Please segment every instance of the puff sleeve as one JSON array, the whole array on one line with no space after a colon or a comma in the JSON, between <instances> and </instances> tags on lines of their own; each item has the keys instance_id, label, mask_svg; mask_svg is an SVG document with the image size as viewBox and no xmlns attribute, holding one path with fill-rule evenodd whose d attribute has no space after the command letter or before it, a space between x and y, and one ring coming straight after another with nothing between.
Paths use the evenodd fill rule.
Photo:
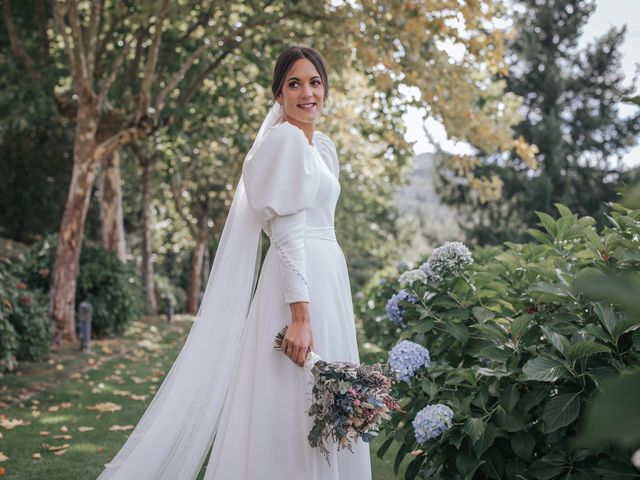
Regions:
<instances>
[{"instance_id":1,"label":"puff sleeve","mask_svg":"<svg viewBox=\"0 0 640 480\"><path fill-rule=\"evenodd\" d=\"M304 236L306 217L305 210L312 206L318 189L319 180L317 162L303 132L295 126L285 122L270 129L251 156L245 160L242 171L247 199L263 225L272 245L277 251L280 261L285 303L304 301L310 301L306 271Z\"/></svg>"}]
</instances>

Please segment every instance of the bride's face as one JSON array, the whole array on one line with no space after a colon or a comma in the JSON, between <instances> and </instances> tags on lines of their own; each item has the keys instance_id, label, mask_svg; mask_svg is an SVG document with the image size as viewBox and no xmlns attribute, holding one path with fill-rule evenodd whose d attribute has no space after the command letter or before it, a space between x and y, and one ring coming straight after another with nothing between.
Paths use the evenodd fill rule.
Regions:
<instances>
[{"instance_id":1,"label":"bride's face","mask_svg":"<svg viewBox=\"0 0 640 480\"><path fill-rule=\"evenodd\" d=\"M278 96L277 100L284 108L284 119L296 125L309 124L315 125L316 122L320 115L324 100L325 87L319 74L313 63L305 58L297 60L289 70L286 75L281 94Z\"/></svg>"}]
</instances>

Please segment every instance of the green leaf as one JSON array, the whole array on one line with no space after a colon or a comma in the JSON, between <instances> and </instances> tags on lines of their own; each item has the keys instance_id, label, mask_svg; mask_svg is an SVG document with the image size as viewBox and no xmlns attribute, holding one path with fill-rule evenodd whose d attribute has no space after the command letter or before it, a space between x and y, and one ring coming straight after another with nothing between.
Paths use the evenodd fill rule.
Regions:
<instances>
[{"instance_id":1,"label":"green leaf","mask_svg":"<svg viewBox=\"0 0 640 480\"><path fill-rule=\"evenodd\" d=\"M495 318L495 313L483 307L476 306L472 308L472 312L474 316L479 322L484 323Z\"/></svg>"},{"instance_id":2,"label":"green leaf","mask_svg":"<svg viewBox=\"0 0 640 480\"><path fill-rule=\"evenodd\" d=\"M588 340L586 341L580 341L569 346L565 354L565 358L570 362L574 362L581 358L601 353L610 353L611 351L607 346Z\"/></svg>"},{"instance_id":3,"label":"green leaf","mask_svg":"<svg viewBox=\"0 0 640 480\"><path fill-rule=\"evenodd\" d=\"M382 459L384 455L387 451L391 445L395 437L391 436L390 437L386 439L383 443L378 449L376 453L377 457L380 459Z\"/></svg>"},{"instance_id":4,"label":"green leaf","mask_svg":"<svg viewBox=\"0 0 640 480\"><path fill-rule=\"evenodd\" d=\"M433 329L435 322L430 319L419 323L411 328L411 331L415 333L426 333Z\"/></svg>"},{"instance_id":5,"label":"green leaf","mask_svg":"<svg viewBox=\"0 0 640 480\"><path fill-rule=\"evenodd\" d=\"M520 394L518 391L516 384L511 384L500 393L499 402L503 409L508 412L513 410L518 402L520 398Z\"/></svg>"},{"instance_id":6,"label":"green leaf","mask_svg":"<svg viewBox=\"0 0 640 480\"><path fill-rule=\"evenodd\" d=\"M534 380L546 382L554 382L562 376L568 373L563 363L552 358L544 357L536 357L526 362L522 369L524 377L524 380Z\"/></svg>"},{"instance_id":7,"label":"green leaf","mask_svg":"<svg viewBox=\"0 0 640 480\"><path fill-rule=\"evenodd\" d=\"M410 462L407 466L405 473L405 480L411 480L417 478L422 465L427 458L428 457L424 455L420 455Z\"/></svg>"},{"instance_id":8,"label":"green leaf","mask_svg":"<svg viewBox=\"0 0 640 480\"><path fill-rule=\"evenodd\" d=\"M617 337L614 336L616 328L618 321L616 314L609 306L603 303L597 303L594 307L594 311L597 316L615 343L617 341Z\"/></svg>"},{"instance_id":9,"label":"green leaf","mask_svg":"<svg viewBox=\"0 0 640 480\"><path fill-rule=\"evenodd\" d=\"M465 420L465 424L464 429L467 434L473 443L475 443L483 437L485 429L485 422L479 418L470 417Z\"/></svg>"},{"instance_id":10,"label":"green leaf","mask_svg":"<svg viewBox=\"0 0 640 480\"><path fill-rule=\"evenodd\" d=\"M603 393L593 399L585 416L585 428L579 439L579 446L592 446L604 444L609 440L619 444L632 446L640 441L640 415L638 407L638 398L640 398L640 370L635 372L623 374L603 386Z\"/></svg>"},{"instance_id":11,"label":"green leaf","mask_svg":"<svg viewBox=\"0 0 640 480\"><path fill-rule=\"evenodd\" d=\"M507 336L504 331L494 325L488 324L476 324L471 327L480 332L490 339L497 341L500 343L505 343L507 340Z\"/></svg>"},{"instance_id":12,"label":"green leaf","mask_svg":"<svg viewBox=\"0 0 640 480\"><path fill-rule=\"evenodd\" d=\"M600 475L600 478L605 478L608 480L615 480L638 479L638 472L631 466L629 464L607 458L602 458L593 468L594 472Z\"/></svg>"},{"instance_id":13,"label":"green leaf","mask_svg":"<svg viewBox=\"0 0 640 480\"><path fill-rule=\"evenodd\" d=\"M544 244L548 245L553 243L553 240L547 235L541 231L536 229L530 228L526 229L526 231L529 235L530 235L536 240L542 244Z\"/></svg>"},{"instance_id":14,"label":"green leaf","mask_svg":"<svg viewBox=\"0 0 640 480\"><path fill-rule=\"evenodd\" d=\"M564 205L560 203L554 203L554 205L559 212L562 217L570 217L573 215L570 209Z\"/></svg>"},{"instance_id":15,"label":"green leaf","mask_svg":"<svg viewBox=\"0 0 640 480\"><path fill-rule=\"evenodd\" d=\"M552 398L545 406L542 417L545 427L545 433L550 433L568 425L577 418L580 411L580 392L572 393L560 394Z\"/></svg>"},{"instance_id":16,"label":"green leaf","mask_svg":"<svg viewBox=\"0 0 640 480\"><path fill-rule=\"evenodd\" d=\"M491 423L487 423L483 428L483 433L481 437L478 441L473 443L473 448L479 458L492 446L495 440L496 436L496 427Z\"/></svg>"},{"instance_id":17,"label":"green leaf","mask_svg":"<svg viewBox=\"0 0 640 480\"><path fill-rule=\"evenodd\" d=\"M514 340L518 341L523 335L529 327L533 319L533 316L529 314L524 314L517 317L512 321L511 326L511 335Z\"/></svg>"},{"instance_id":18,"label":"green leaf","mask_svg":"<svg viewBox=\"0 0 640 480\"><path fill-rule=\"evenodd\" d=\"M542 225L553 238L557 235L557 225L555 220L549 215L543 212L535 211L536 214L540 220Z\"/></svg>"},{"instance_id":19,"label":"green leaf","mask_svg":"<svg viewBox=\"0 0 640 480\"><path fill-rule=\"evenodd\" d=\"M497 362L502 363L511 357L510 353L495 346L490 346L482 349L473 356L480 358L485 358Z\"/></svg>"},{"instance_id":20,"label":"green leaf","mask_svg":"<svg viewBox=\"0 0 640 480\"><path fill-rule=\"evenodd\" d=\"M464 346L469 338L469 333L467 328L465 325L456 323L447 323L444 327L445 331L446 331L457 340L460 341L461 345Z\"/></svg>"},{"instance_id":21,"label":"green leaf","mask_svg":"<svg viewBox=\"0 0 640 480\"><path fill-rule=\"evenodd\" d=\"M541 281L534 284L528 292L534 294L539 294L540 299L546 301L564 301L571 296L564 290L558 286L549 282Z\"/></svg>"},{"instance_id":22,"label":"green leaf","mask_svg":"<svg viewBox=\"0 0 640 480\"><path fill-rule=\"evenodd\" d=\"M545 326L541 326L540 328L545 336L550 342L560 353L564 355L566 349L568 349L570 344L566 338L550 329L549 327Z\"/></svg>"},{"instance_id":23,"label":"green leaf","mask_svg":"<svg viewBox=\"0 0 640 480\"><path fill-rule=\"evenodd\" d=\"M401 463L404 458L411 450L411 448L408 443L403 443L398 450L395 458L393 467L395 475L399 472L399 467Z\"/></svg>"},{"instance_id":24,"label":"green leaf","mask_svg":"<svg viewBox=\"0 0 640 480\"><path fill-rule=\"evenodd\" d=\"M502 428L508 432L514 432L526 430L526 426L522 419L513 411L509 412L505 411L503 407L499 406L497 409L496 418L498 425Z\"/></svg>"},{"instance_id":25,"label":"green leaf","mask_svg":"<svg viewBox=\"0 0 640 480\"><path fill-rule=\"evenodd\" d=\"M533 437L530 433L526 432L516 432L511 438L510 442L512 449L517 456L527 461L531 459L535 445L535 441Z\"/></svg>"}]
</instances>

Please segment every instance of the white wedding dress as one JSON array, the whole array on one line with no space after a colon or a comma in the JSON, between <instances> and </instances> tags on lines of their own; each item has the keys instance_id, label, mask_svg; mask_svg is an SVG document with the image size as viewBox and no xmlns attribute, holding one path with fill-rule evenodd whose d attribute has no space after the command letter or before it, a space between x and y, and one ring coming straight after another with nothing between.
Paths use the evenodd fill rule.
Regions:
<instances>
[{"instance_id":1,"label":"white wedding dress","mask_svg":"<svg viewBox=\"0 0 640 480\"><path fill-rule=\"evenodd\" d=\"M242 167L247 198L270 239L270 246L264 260L241 340L239 357L224 405L204 476L204 480L371 480L370 445L361 441L353 444L354 453L331 444L330 467L318 449L310 448L307 437L314 420L308 414L311 393L310 374L282 353L272 348L275 336L291 319L289 302L308 301L315 351L326 360L359 362L353 309L346 262L334 231L334 211L340 192L337 155L333 142L319 130L314 133L314 144L310 145L303 131L287 121L271 128L250 161Z\"/></svg>"}]
</instances>

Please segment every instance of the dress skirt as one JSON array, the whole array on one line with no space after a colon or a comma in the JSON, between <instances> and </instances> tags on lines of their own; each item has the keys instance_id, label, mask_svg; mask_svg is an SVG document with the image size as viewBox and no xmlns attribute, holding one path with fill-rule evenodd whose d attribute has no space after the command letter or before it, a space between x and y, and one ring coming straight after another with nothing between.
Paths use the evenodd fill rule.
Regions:
<instances>
[{"instance_id":1,"label":"dress skirt","mask_svg":"<svg viewBox=\"0 0 640 480\"><path fill-rule=\"evenodd\" d=\"M312 376L281 352L273 349L274 338L283 327L291 323L290 306L284 302L280 260L274 247L270 246L264 260L241 341L236 371L229 388L205 473L204 480L371 480L371 470L369 445L363 441L353 442L353 453L344 447L338 451L334 442L329 443L331 467L318 449L310 447L307 437L314 419L307 414L311 401ZM328 361L342 361L359 362L353 307L346 262L341 248L335 238L333 227L307 227L305 234L306 270L310 299L309 308L315 352Z\"/></svg>"}]
</instances>

